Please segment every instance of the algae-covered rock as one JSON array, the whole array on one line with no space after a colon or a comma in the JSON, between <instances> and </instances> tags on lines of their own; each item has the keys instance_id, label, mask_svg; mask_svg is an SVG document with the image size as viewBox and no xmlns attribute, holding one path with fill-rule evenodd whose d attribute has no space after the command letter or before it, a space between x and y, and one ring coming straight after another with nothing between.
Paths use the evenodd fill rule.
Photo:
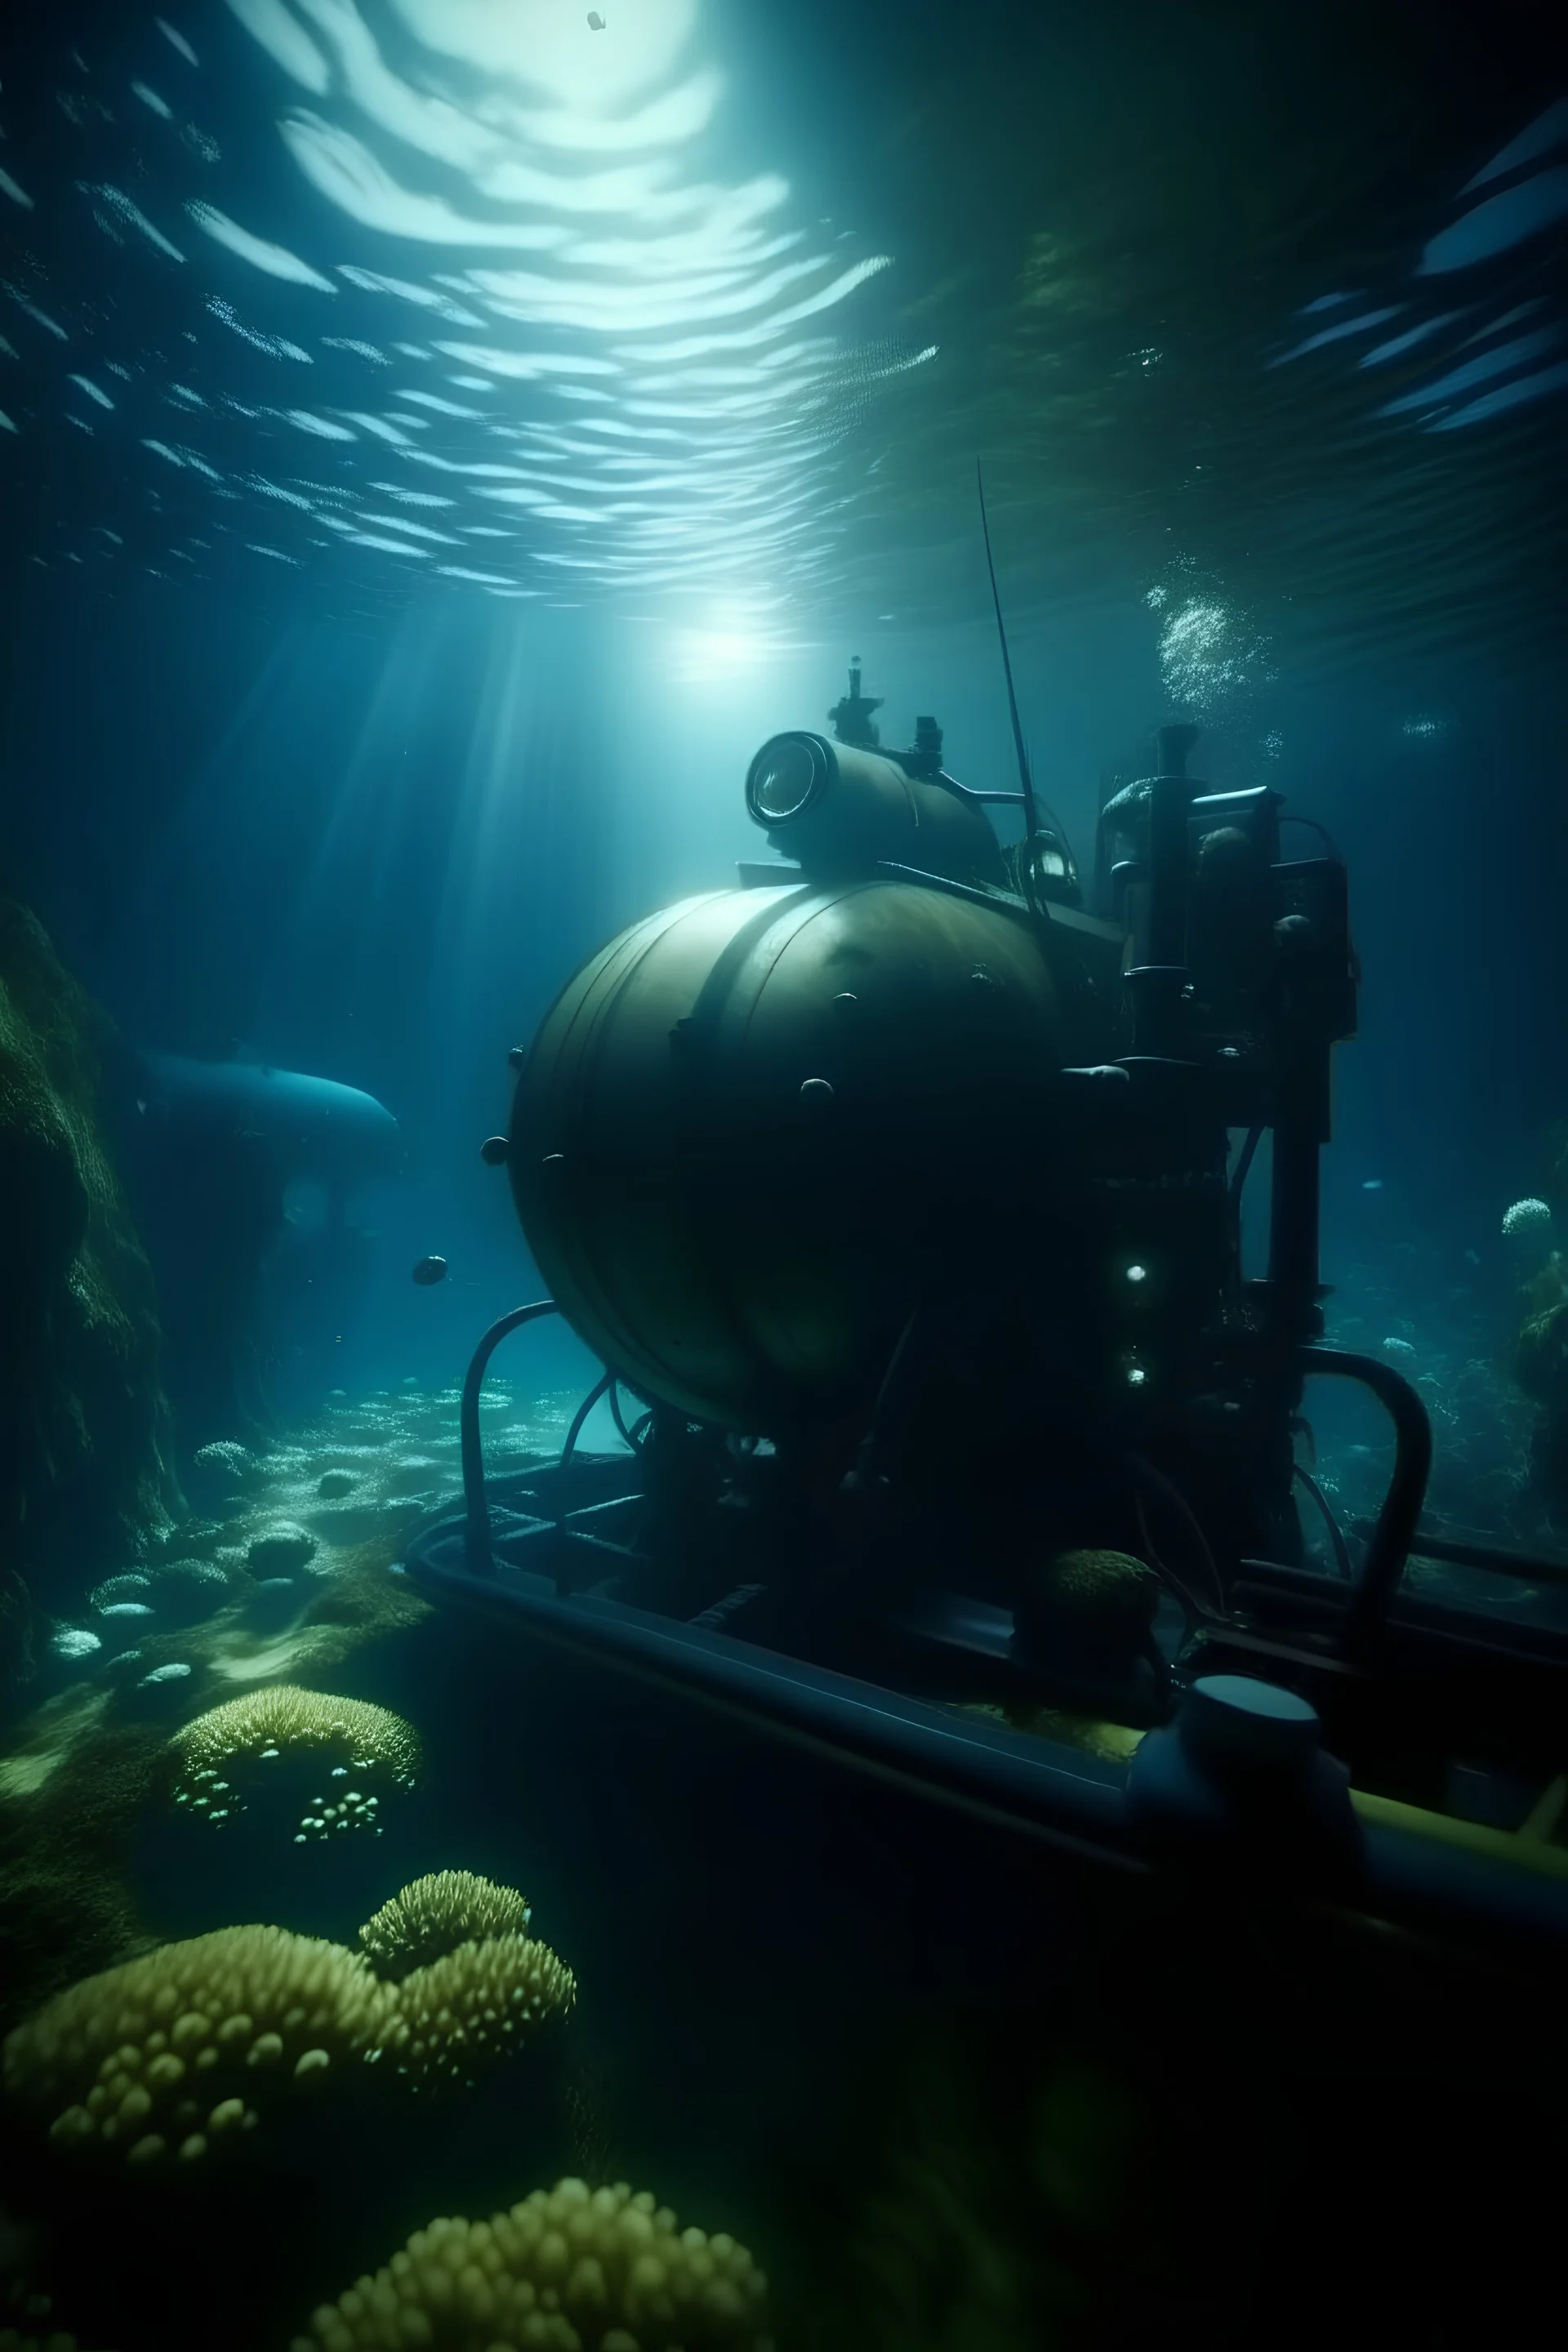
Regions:
<instances>
[{"instance_id":1,"label":"algae-covered rock","mask_svg":"<svg viewBox=\"0 0 1568 2352\"><path fill-rule=\"evenodd\" d=\"M218 1440L196 1449L184 1480L193 1500L204 1505L225 1506L232 1503L256 1484L263 1473L255 1453L236 1440Z\"/></svg>"},{"instance_id":2,"label":"algae-covered rock","mask_svg":"<svg viewBox=\"0 0 1568 2352\"><path fill-rule=\"evenodd\" d=\"M151 1273L99 1129L99 1044L108 1026L59 961L37 919L16 903L0 899L0 1322L8 1339L0 1380L0 1527L12 1557L29 1576L138 1548L163 1519L167 1494L167 1414L159 1382L159 1332Z\"/></svg>"},{"instance_id":3,"label":"algae-covered rock","mask_svg":"<svg viewBox=\"0 0 1568 2352\"><path fill-rule=\"evenodd\" d=\"M247 1564L252 1574L259 1579L297 1573L311 1561L319 1548L315 1538L293 1522L279 1520L264 1527L250 1541L247 1548Z\"/></svg>"}]
</instances>

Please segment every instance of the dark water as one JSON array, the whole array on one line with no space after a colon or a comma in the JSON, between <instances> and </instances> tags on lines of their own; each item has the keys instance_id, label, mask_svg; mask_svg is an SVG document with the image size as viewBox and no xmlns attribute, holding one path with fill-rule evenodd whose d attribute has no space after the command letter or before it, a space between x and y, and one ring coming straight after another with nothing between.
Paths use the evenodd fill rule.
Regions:
<instances>
[{"instance_id":1,"label":"dark water","mask_svg":"<svg viewBox=\"0 0 1568 2352\"><path fill-rule=\"evenodd\" d=\"M0 1944L7 2030L74 1983L154 1948L258 1920L343 1946L399 1886L449 1868L519 1888L580 1988L573 2016L469 2094L420 2108L345 2084L181 2172L54 2147L21 2091L5 2108L0 2326L94 2347L279 2346L436 2215L481 2217L568 2176L629 2183L752 2248L771 2276L778 2351L1007 2352L1169 2332L1210 2343L1304 2343L1347 2323L1445 2347L1531 2311L1562 2127L1561 2055L1540 2011L1447 1950L1112 1874L872 1783L411 1601L401 1551L458 1483L457 1390L479 1332L542 1285L481 1140L507 1125L510 1067L572 971L620 929L761 853L740 787L770 733L820 725L857 653L891 743L935 708L953 774L1007 790L1015 761L974 492L979 458L1033 768L1086 864L1099 808L1173 719L1202 727L1193 765L1215 790L1271 784L1344 853L1363 983L1358 1037L1338 1050L1321 1217L1329 1337L1392 1362L1420 1388L1437 1436L1426 1529L1568 1561L1564 1392L1521 1386L1521 1326L1568 1297L1562 685L1568 526L1568 43L1550 8L1089 4L957 10L932 0L611 0L597 28L574 0L11 0L0 52L0 887L44 926L58 965L0 935L7 1332ZM386 1798L384 1836L303 1843L263 1801L219 1828L178 1815L170 1742L212 1706L281 1684L392 1709L425 1743L418 1788ZM147 1109L153 1055L311 1076L363 1092L398 1122L396 1161L300 1162L276 1201L239 1135L173 1146ZM90 1354L93 1291L67 1245L47 1328L89 1334L40 1408L32 1279L70 1214L16 1071L47 1029L76 1161L123 1195L118 1353ZM598 1364L566 1328L542 1325L509 1342L485 1407L493 1462L508 1469L556 1450ZM1318 1483L1342 1521L1373 1513L1391 1462L1385 1425L1325 1381L1308 1386ZM1565 1589L1545 1577L1489 1603L1504 1623L1561 1628ZM758 2342L712 2321L709 2336L634 2331L615 2347ZM998 1266L1028 1204L995 1206ZM602 1404L583 1443L619 1446Z\"/></svg>"}]
</instances>

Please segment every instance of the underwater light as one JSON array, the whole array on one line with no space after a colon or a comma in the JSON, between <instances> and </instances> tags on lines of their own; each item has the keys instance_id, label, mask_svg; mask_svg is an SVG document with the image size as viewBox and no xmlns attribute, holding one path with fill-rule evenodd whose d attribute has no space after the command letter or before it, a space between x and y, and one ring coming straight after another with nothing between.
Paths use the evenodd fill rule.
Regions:
<instances>
[{"instance_id":1,"label":"underwater light","mask_svg":"<svg viewBox=\"0 0 1568 2352\"><path fill-rule=\"evenodd\" d=\"M679 684L709 686L754 682L756 675L785 649L778 637L768 633L765 626L730 625L707 628L682 628L675 632L668 674Z\"/></svg>"},{"instance_id":2,"label":"underwater light","mask_svg":"<svg viewBox=\"0 0 1568 2352\"><path fill-rule=\"evenodd\" d=\"M819 737L797 732L773 736L756 755L746 778L745 795L748 811L757 824L771 826L799 817L821 794L830 780L829 751Z\"/></svg>"},{"instance_id":3,"label":"underwater light","mask_svg":"<svg viewBox=\"0 0 1568 2352\"><path fill-rule=\"evenodd\" d=\"M1139 1285L1147 1279L1147 1269L1141 1264L1131 1264L1126 1270L1126 1279L1130 1284Z\"/></svg>"}]
</instances>

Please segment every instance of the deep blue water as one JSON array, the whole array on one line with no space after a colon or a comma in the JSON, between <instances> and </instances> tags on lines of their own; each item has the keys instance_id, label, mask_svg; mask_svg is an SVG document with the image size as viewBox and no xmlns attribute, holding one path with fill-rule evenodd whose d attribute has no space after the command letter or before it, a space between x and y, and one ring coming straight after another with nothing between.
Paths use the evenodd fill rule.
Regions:
<instances>
[{"instance_id":1,"label":"deep blue water","mask_svg":"<svg viewBox=\"0 0 1568 2352\"><path fill-rule=\"evenodd\" d=\"M597 29L573 0L14 1L0 30L0 875L113 1024L132 1120L141 1054L274 1066L363 1091L398 1122L402 1164L353 1186L342 1235L319 1187L293 1187L239 1330L261 1373L259 1420L171 1357L173 1465L198 1497L197 1440L243 1436L263 1457L264 1496L181 1524L236 1577L263 1515L309 1515L340 1451L375 1489L381 1607L410 1517L455 1485L454 1391L484 1328L545 1287L483 1141L508 1125L510 1068L572 973L621 929L763 854L742 794L752 752L779 730L821 730L857 656L891 744L934 711L956 777L1010 790L1015 753L973 491L980 457L1032 767L1087 867L1102 799L1151 767L1157 727L1194 721L1194 771L1217 789L1270 784L1344 854L1362 984L1359 1034L1338 1049L1321 1235L1330 1334L1415 1379L1436 1425L1434 1525L1544 1552L1568 1540L1525 1475L1534 1410L1512 1376L1522 1289L1568 1222L1563 663L1568 530L1568 55L1545 10L1116 1L957 12L932 0L611 0ZM306 2311L438 2210L486 2210L575 2163L563 2117L592 2079L605 2162L771 2252L782 2280L780 2352L1016 2352L1178 2324L1206 2342L1306 2341L1363 2279L1384 2332L1442 2346L1506 2306L1475 2227L1445 2309L1446 2201L1486 2147L1543 2129L1511 2000L1453 1993L1445 1965L1118 1881L1112 1895L1002 1832L686 1718L644 1690L561 1672L446 1615L306 1671L417 1722L435 1760L384 1845L300 1853L114 1799L117 1775L178 1726L178 1686L127 1702L97 1581L136 1567L118 1551L54 1572L47 1623L102 1637L90 1666L50 1663L6 1720L5 1896L73 1953L122 1883L158 1942L259 1916L342 1941L396 1884L448 1866L518 1882L583 1979L582 2032L516 2091L507 2076L454 2118L397 2122L365 2163L351 2110L279 2143L251 2185ZM559 1321L510 1341L486 1420L503 1445L555 1444L598 1360ZM110 1822L58 1912L29 1870L58 1835L29 1777L58 1725ZM1376 1507L1389 1445L1369 1405L1309 1387L1321 1483L1345 1517ZM61 2322L173 2352L149 2254L122 2301L50 2269ZM80 2207L122 2249L184 2244L186 2221L103 2175ZM1522 2183L1487 2181L1484 2221L1544 2247ZM1292 2334L1279 2302L1308 2241L1333 2245ZM26 2216L32 2143L8 2136L0 2203ZM1339 2225L1388 2198L1410 2259ZM1510 1204L1539 1195L1554 1214L1528 1251L1504 1244ZM250 1672L193 1643L205 1706ZM201 2189L216 2246L246 2235L221 2188ZM1260 1249L1268 1150L1247 1195L1246 1250ZM147 1213L195 1214L171 1169ZM321 1536L345 1593L366 1564ZM1029 1205L994 1202L999 1253Z\"/></svg>"}]
</instances>

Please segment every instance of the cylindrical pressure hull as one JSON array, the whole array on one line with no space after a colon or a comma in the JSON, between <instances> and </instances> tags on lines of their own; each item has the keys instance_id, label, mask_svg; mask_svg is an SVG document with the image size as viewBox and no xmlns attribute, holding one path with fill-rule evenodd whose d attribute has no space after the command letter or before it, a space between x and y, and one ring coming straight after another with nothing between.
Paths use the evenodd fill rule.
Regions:
<instances>
[{"instance_id":1,"label":"cylindrical pressure hull","mask_svg":"<svg viewBox=\"0 0 1568 2352\"><path fill-rule=\"evenodd\" d=\"M1063 1012L1046 955L1025 919L932 888L876 882L717 893L664 909L619 936L576 973L544 1020L517 1085L508 1160L518 1213L540 1269L571 1324L616 1371L696 1418L772 1437L846 1411L878 1378L944 1225L987 1202L988 1177L1016 1139L1016 1103L1068 1056ZM999 1219L1016 1206L996 1183L988 1199Z\"/></svg>"}]
</instances>

